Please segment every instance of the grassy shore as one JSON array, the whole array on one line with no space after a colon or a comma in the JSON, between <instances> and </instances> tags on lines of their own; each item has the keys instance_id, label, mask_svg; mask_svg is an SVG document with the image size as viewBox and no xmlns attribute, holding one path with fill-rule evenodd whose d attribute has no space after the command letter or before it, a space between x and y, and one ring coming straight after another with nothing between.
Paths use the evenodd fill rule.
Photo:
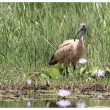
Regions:
<instances>
[{"instance_id":1,"label":"grassy shore","mask_svg":"<svg viewBox=\"0 0 110 110\"><path fill-rule=\"evenodd\" d=\"M109 38L110 30L110 3L0 3L0 60L0 86L3 87L8 85L8 87L19 84L21 85L25 83L30 78L34 77L35 84L40 86L45 83L51 84L55 81L60 82L60 75L57 81L55 77L53 82L49 78L49 76L45 74L47 70L48 66L48 61L52 54L58 46L60 44L65 40L74 38L74 36L79 26L79 24L83 22L87 24L87 32L84 40L85 42L85 52L83 56L88 59L88 63L87 68L88 66L87 73L91 71L96 68L103 68L105 64L109 64L110 60L110 36Z\"/></svg>"}]
</instances>

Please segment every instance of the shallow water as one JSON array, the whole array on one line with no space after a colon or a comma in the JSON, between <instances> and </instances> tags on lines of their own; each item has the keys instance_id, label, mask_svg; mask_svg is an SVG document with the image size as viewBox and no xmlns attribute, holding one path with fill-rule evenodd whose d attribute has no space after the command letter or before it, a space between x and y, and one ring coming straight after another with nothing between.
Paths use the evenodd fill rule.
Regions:
<instances>
[{"instance_id":1,"label":"shallow water","mask_svg":"<svg viewBox=\"0 0 110 110\"><path fill-rule=\"evenodd\" d=\"M80 108L97 107L110 107L110 93L108 92L96 92L94 91L81 93L77 93L77 94L72 92L70 95L65 98L60 97L58 93L58 91L50 90L38 90L34 91L30 90L25 90L23 91L0 91L0 108L4 107L9 108L7 107L14 108L29 108L33 107L40 108L64 108L68 107L73 108ZM64 91L63 89L63 93L64 95Z\"/></svg>"},{"instance_id":2,"label":"shallow water","mask_svg":"<svg viewBox=\"0 0 110 110\"><path fill-rule=\"evenodd\" d=\"M54 108L52 107L57 108L55 107L60 108L68 107L77 108L75 107L80 108L95 107L110 107L110 99L95 99L91 98L93 99L89 98L77 98L65 99L51 98L52 99L48 98L43 99L45 98L41 99L43 98L39 99L35 99L37 100L30 99L22 100L4 100L0 101L0 108L4 107L9 108L7 107L14 108L26 108L30 107L29 108L33 107L40 108Z\"/></svg>"}]
</instances>

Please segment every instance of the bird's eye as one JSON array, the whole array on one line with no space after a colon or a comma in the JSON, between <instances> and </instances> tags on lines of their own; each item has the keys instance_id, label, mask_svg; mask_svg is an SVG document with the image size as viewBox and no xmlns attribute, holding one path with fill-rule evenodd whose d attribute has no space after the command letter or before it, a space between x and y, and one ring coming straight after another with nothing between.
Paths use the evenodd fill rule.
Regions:
<instances>
[{"instance_id":1,"label":"bird's eye","mask_svg":"<svg viewBox=\"0 0 110 110\"><path fill-rule=\"evenodd\" d=\"M85 28L85 25L82 27Z\"/></svg>"}]
</instances>

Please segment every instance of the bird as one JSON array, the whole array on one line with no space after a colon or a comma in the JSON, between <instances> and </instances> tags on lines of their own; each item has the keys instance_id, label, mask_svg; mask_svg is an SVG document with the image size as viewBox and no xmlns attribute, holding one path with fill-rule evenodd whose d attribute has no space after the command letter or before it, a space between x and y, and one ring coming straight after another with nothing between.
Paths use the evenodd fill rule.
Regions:
<instances>
[{"instance_id":1,"label":"bird","mask_svg":"<svg viewBox=\"0 0 110 110\"><path fill-rule=\"evenodd\" d=\"M63 41L64 42L60 45L59 46L54 53L50 59L49 64L49 65L53 65L57 64L57 63L65 65L63 66L66 67L66 73L63 75L66 75L68 77L69 72L68 71L68 65L70 65L70 63L73 67L73 74L76 67L76 64L82 55L84 51L84 36L86 32L86 25L85 23L81 23L79 28L75 36L75 37L78 36L80 37L77 39L71 39Z\"/></svg>"}]
</instances>

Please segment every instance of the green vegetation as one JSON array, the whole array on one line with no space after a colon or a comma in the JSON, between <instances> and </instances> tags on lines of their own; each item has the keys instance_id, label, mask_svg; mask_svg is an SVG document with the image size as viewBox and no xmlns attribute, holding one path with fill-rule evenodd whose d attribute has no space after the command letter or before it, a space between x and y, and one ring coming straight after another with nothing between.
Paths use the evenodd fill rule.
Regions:
<instances>
[{"instance_id":1,"label":"green vegetation","mask_svg":"<svg viewBox=\"0 0 110 110\"><path fill-rule=\"evenodd\" d=\"M0 3L0 60L0 86L1 88L13 85L17 88L19 84L21 85L25 83L27 79L34 78L36 85L51 83L50 84L54 83L53 85L59 81L64 81L64 79L61 80L62 76L58 76L57 78L51 79L49 75L47 74L49 71L52 72L54 67L48 67L48 62L51 56L59 44L63 43L63 40L70 39L74 38L74 36L79 26L79 24L83 22L87 24L87 32L84 40L85 42L85 51L84 56L89 60L86 73L90 74L93 69L98 67L102 67L110 62L110 35L109 37L110 31L110 3ZM73 80L68 79L68 85ZM80 76L82 74L79 74L79 78ZM57 67L59 66L55 66L55 68ZM52 75L55 77L57 76ZM78 71L79 73L79 68ZM59 70L54 70L57 71Z\"/></svg>"}]
</instances>

